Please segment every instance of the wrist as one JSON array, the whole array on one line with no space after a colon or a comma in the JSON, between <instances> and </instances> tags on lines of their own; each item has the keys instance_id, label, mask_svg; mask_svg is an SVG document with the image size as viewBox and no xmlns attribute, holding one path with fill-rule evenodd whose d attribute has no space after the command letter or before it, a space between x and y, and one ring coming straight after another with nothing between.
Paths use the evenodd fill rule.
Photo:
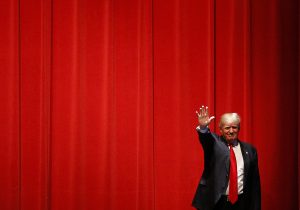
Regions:
<instances>
[{"instance_id":1,"label":"wrist","mask_svg":"<svg viewBox=\"0 0 300 210\"><path fill-rule=\"evenodd\" d=\"M199 125L199 126L195 129L201 133L207 133L209 129L208 130L208 126L203 126L203 127Z\"/></svg>"},{"instance_id":2,"label":"wrist","mask_svg":"<svg viewBox=\"0 0 300 210\"><path fill-rule=\"evenodd\" d=\"M208 129L208 125L199 125L199 127L201 130L205 130Z\"/></svg>"}]
</instances>

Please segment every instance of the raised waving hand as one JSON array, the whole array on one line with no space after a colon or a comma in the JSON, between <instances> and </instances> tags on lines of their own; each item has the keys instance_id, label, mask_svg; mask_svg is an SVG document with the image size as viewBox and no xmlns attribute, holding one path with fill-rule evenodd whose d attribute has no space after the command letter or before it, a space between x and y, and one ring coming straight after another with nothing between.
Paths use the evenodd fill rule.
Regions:
<instances>
[{"instance_id":1,"label":"raised waving hand","mask_svg":"<svg viewBox=\"0 0 300 210\"><path fill-rule=\"evenodd\" d=\"M199 125L201 129L205 129L211 122L215 117L213 116L210 117L209 114L208 107L201 106L198 113L198 111L196 111L197 117L198 115L198 119Z\"/></svg>"}]
</instances>

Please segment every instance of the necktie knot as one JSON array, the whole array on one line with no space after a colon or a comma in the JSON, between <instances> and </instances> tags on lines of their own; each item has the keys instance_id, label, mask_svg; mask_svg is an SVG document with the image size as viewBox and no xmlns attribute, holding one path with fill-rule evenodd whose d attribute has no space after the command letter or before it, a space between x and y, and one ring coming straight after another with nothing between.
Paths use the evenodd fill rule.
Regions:
<instances>
[{"instance_id":1,"label":"necktie knot","mask_svg":"<svg viewBox=\"0 0 300 210\"><path fill-rule=\"evenodd\" d=\"M238 145L238 141L236 140L235 140L231 142L228 142L228 146L233 147L237 146Z\"/></svg>"}]
</instances>

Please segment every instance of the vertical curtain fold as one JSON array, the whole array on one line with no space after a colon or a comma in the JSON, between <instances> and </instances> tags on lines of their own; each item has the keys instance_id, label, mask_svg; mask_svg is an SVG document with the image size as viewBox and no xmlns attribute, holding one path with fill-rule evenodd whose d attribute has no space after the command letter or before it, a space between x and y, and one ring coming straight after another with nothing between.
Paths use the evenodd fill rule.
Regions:
<instances>
[{"instance_id":1,"label":"vertical curtain fold","mask_svg":"<svg viewBox=\"0 0 300 210\"><path fill-rule=\"evenodd\" d=\"M116 114L115 116L116 124L114 128L115 135L115 154L112 153L114 169L112 176L112 180L114 184L112 201L112 208L118 209L123 207L124 203L128 204L127 208L132 209L152 209L153 203L153 167L152 122L153 115L152 106L153 102L152 93L152 69L151 65L152 57L152 25L151 21L152 9L152 1L133 0L128 2L118 1L114 1L114 52L115 60L114 64L115 72L115 102L116 106L115 110Z\"/></svg>"},{"instance_id":2,"label":"vertical curtain fold","mask_svg":"<svg viewBox=\"0 0 300 210\"><path fill-rule=\"evenodd\" d=\"M251 108L249 105L251 93L250 81L249 80L251 73L249 66L250 61L249 50L250 43L249 42L249 3L245 1L237 1L233 0L228 2L216 1L216 19L215 23L216 31L216 73L215 77L216 97L216 113L217 117L226 112L236 112L241 115L243 128L241 131L241 138L246 137L245 133L250 129L249 124L250 117L247 116L251 113Z\"/></svg>"},{"instance_id":3,"label":"vertical curtain fold","mask_svg":"<svg viewBox=\"0 0 300 210\"><path fill-rule=\"evenodd\" d=\"M22 209L47 209L48 203L47 197L49 192L48 184L49 178L49 158L48 154L49 148L50 104L50 87L51 37L51 12L50 1L39 2L37 1L32 1L26 3L20 2L20 34L20 67L21 65L20 78L21 83L20 90L21 97L20 106L20 121L21 134L20 149L21 160L20 177L21 183L20 196L21 204Z\"/></svg>"},{"instance_id":4,"label":"vertical curtain fold","mask_svg":"<svg viewBox=\"0 0 300 210\"><path fill-rule=\"evenodd\" d=\"M196 123L195 120L195 110L198 109L200 104L207 104L213 107L213 101L208 102L213 96L214 89L213 54L213 6L211 2L197 1L154 1L154 96L154 130L155 152L155 209L191 209L191 202L193 195L200 173L200 167L204 160L198 157L201 155L200 147L195 132Z\"/></svg>"},{"instance_id":5,"label":"vertical curtain fold","mask_svg":"<svg viewBox=\"0 0 300 210\"><path fill-rule=\"evenodd\" d=\"M297 18L292 16L297 14L296 10L291 8L297 8L297 1L281 2L275 2L267 1L263 2L253 1L252 42L252 60L254 88L253 99L254 139L259 151L262 182L263 203L263 207L269 209L283 208L288 209L293 209L297 208L297 188L292 181L285 182L281 189L284 193L274 193L276 186L282 185L281 180L286 180L287 173L290 180L298 180L299 178L295 169L299 166L296 160L298 150L288 147L297 144L297 124L299 119L295 113L297 109L297 98L296 77L298 69L296 58L299 52L294 47L296 40L299 40L297 30ZM278 199L282 201L279 204L273 201ZM286 54L291 54L287 59ZM281 132L287 130L289 132ZM290 14L285 13L289 11Z\"/></svg>"},{"instance_id":6,"label":"vertical curtain fold","mask_svg":"<svg viewBox=\"0 0 300 210\"><path fill-rule=\"evenodd\" d=\"M59 1L53 1L53 58L52 81L52 124L51 129L52 135L51 154L52 158L51 171L51 207L54 209L73 209L80 205L81 199L76 190L78 185L80 186L83 180L80 178L82 166L78 161L82 161L83 154L80 151L82 135L81 134L81 103L78 103L82 96L82 90L80 74L80 64L82 60L80 56L79 30L80 28L77 16L82 10L79 9L79 1L66 1L63 3Z\"/></svg>"},{"instance_id":7,"label":"vertical curtain fold","mask_svg":"<svg viewBox=\"0 0 300 210\"><path fill-rule=\"evenodd\" d=\"M0 64L1 68L0 73L0 81L1 85L0 98L1 102L0 107L1 112L0 117L0 167L0 184L1 188L0 193L0 208L5 210L12 209L16 209L20 207L20 192L21 188L19 176L20 172L20 122L20 72L20 56L19 41L20 37L19 28L19 1L1 1L0 6L0 21L1 25L0 46Z\"/></svg>"}]
</instances>

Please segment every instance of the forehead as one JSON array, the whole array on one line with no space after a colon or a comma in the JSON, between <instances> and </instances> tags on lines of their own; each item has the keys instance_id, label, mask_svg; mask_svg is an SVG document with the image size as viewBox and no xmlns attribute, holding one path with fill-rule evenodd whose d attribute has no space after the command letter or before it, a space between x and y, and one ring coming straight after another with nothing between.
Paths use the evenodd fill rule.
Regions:
<instances>
[{"instance_id":1,"label":"forehead","mask_svg":"<svg viewBox=\"0 0 300 210\"><path fill-rule=\"evenodd\" d=\"M225 122L224 121L222 125L223 127L227 127L230 126L228 127L235 126L239 126L239 123L235 121L226 121Z\"/></svg>"}]
</instances>

